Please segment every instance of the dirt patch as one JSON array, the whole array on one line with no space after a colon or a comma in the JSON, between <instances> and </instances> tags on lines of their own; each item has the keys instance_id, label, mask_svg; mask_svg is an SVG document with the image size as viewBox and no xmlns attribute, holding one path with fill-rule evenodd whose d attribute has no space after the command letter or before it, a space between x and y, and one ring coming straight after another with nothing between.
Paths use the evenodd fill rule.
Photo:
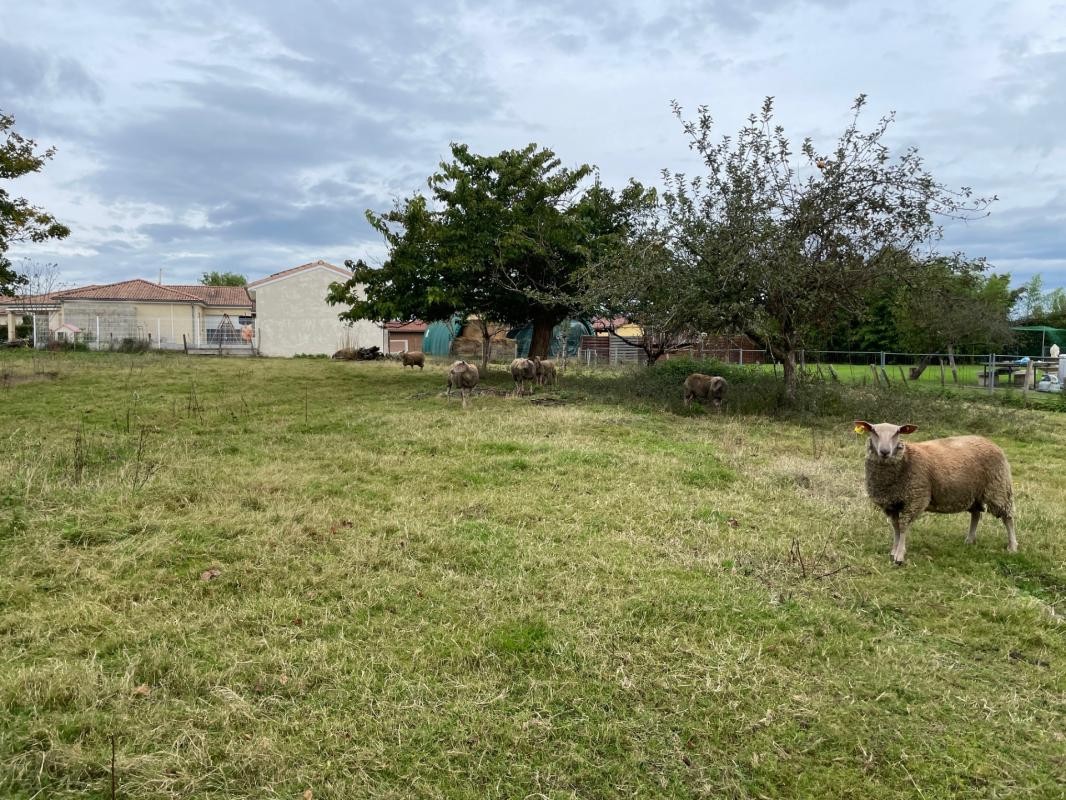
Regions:
<instances>
[{"instance_id":1,"label":"dirt patch","mask_svg":"<svg viewBox=\"0 0 1066 800\"><path fill-rule=\"evenodd\" d=\"M55 380L59 376L58 372L51 371L29 374L17 374L5 372L0 373L0 387L4 388L27 383Z\"/></svg>"}]
</instances>

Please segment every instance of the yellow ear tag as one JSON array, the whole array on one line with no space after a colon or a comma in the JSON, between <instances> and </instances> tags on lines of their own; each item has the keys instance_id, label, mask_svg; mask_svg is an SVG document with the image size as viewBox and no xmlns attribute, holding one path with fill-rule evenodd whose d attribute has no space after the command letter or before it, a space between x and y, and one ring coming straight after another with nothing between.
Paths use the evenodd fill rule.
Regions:
<instances>
[{"instance_id":1,"label":"yellow ear tag","mask_svg":"<svg viewBox=\"0 0 1066 800\"><path fill-rule=\"evenodd\" d=\"M866 429L860 425L856 425L854 428L854 432L858 435L862 435L862 434L866 433Z\"/></svg>"}]
</instances>

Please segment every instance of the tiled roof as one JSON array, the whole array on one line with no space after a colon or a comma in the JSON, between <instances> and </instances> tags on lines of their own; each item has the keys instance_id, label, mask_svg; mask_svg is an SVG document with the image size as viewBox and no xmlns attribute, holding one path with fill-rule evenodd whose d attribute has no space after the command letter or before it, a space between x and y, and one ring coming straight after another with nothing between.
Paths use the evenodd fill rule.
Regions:
<instances>
[{"instance_id":1,"label":"tiled roof","mask_svg":"<svg viewBox=\"0 0 1066 800\"><path fill-rule=\"evenodd\" d=\"M150 282L143 279L134 279L105 285L77 288L59 293L63 299L109 300L175 302L184 303L201 301L198 297L182 290Z\"/></svg>"},{"instance_id":2,"label":"tiled roof","mask_svg":"<svg viewBox=\"0 0 1066 800\"><path fill-rule=\"evenodd\" d=\"M338 277L346 276L350 277L351 274L349 270L342 268L320 259L318 260L278 272L247 284L249 289L255 288L264 283L300 272L316 268L323 267L334 271L338 273Z\"/></svg>"},{"instance_id":3,"label":"tiled roof","mask_svg":"<svg viewBox=\"0 0 1066 800\"><path fill-rule=\"evenodd\" d=\"M415 320L407 322L391 321L383 324L383 327L390 332L403 333L423 333L427 330L428 324L420 320Z\"/></svg>"},{"instance_id":4,"label":"tiled roof","mask_svg":"<svg viewBox=\"0 0 1066 800\"><path fill-rule=\"evenodd\" d=\"M194 285L168 285L168 287L195 296L207 305L214 306L250 306L254 305L245 286L216 286Z\"/></svg>"},{"instance_id":5,"label":"tiled roof","mask_svg":"<svg viewBox=\"0 0 1066 800\"><path fill-rule=\"evenodd\" d=\"M53 303L63 299L74 300L128 301L188 303L202 303L209 306L240 307L253 308L254 304L245 287L225 287L194 285L162 285L141 279L135 279L104 285L90 285L30 297L0 298L0 306Z\"/></svg>"}]
</instances>

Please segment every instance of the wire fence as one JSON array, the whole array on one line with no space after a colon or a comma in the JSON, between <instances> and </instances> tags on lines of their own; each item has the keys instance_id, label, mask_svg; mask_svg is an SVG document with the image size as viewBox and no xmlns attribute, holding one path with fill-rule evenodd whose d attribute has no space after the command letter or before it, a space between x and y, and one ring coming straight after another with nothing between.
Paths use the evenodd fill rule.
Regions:
<instances>
[{"instance_id":1,"label":"wire fence","mask_svg":"<svg viewBox=\"0 0 1066 800\"><path fill-rule=\"evenodd\" d=\"M805 376L850 383L905 384L914 382L982 388L991 391L1001 388L1033 389L1040 391L1058 391L1066 382L1066 356L1035 358L1013 354L985 353L911 353L884 351L805 350L799 352L797 367ZM768 351L741 348L704 349L700 354L688 351L668 356L702 358L753 369L779 371L781 366ZM640 348L596 347L582 347L576 362L586 366L619 367L647 362L646 356Z\"/></svg>"}]
</instances>

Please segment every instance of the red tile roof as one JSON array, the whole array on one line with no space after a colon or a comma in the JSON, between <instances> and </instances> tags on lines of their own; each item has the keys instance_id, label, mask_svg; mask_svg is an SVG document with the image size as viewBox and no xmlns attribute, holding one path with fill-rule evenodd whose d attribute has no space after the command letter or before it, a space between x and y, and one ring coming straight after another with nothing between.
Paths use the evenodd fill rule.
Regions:
<instances>
[{"instance_id":1,"label":"red tile roof","mask_svg":"<svg viewBox=\"0 0 1066 800\"><path fill-rule=\"evenodd\" d=\"M402 333L423 333L427 330L428 324L420 320L415 320L407 322L392 321L384 323L382 327L391 332Z\"/></svg>"},{"instance_id":2,"label":"red tile roof","mask_svg":"<svg viewBox=\"0 0 1066 800\"><path fill-rule=\"evenodd\" d=\"M248 288L255 288L262 284L272 280L314 268L323 267L337 272L339 277L346 275L350 277L351 272L345 268L337 266L323 260L319 259L318 260L278 272L272 274L252 282L248 284Z\"/></svg>"},{"instance_id":3,"label":"red tile roof","mask_svg":"<svg viewBox=\"0 0 1066 800\"><path fill-rule=\"evenodd\" d=\"M52 303L67 299L114 301L191 303L202 303L209 306L240 307L253 308L254 304L245 287L228 287L176 285L162 285L141 279L134 279L105 285L89 285L31 297L15 298L0 298L0 305L14 305Z\"/></svg>"},{"instance_id":4,"label":"red tile roof","mask_svg":"<svg viewBox=\"0 0 1066 800\"><path fill-rule=\"evenodd\" d=\"M169 285L167 287L193 295L209 306L236 306L241 307L254 305L245 286L216 286L194 285Z\"/></svg>"}]
</instances>

